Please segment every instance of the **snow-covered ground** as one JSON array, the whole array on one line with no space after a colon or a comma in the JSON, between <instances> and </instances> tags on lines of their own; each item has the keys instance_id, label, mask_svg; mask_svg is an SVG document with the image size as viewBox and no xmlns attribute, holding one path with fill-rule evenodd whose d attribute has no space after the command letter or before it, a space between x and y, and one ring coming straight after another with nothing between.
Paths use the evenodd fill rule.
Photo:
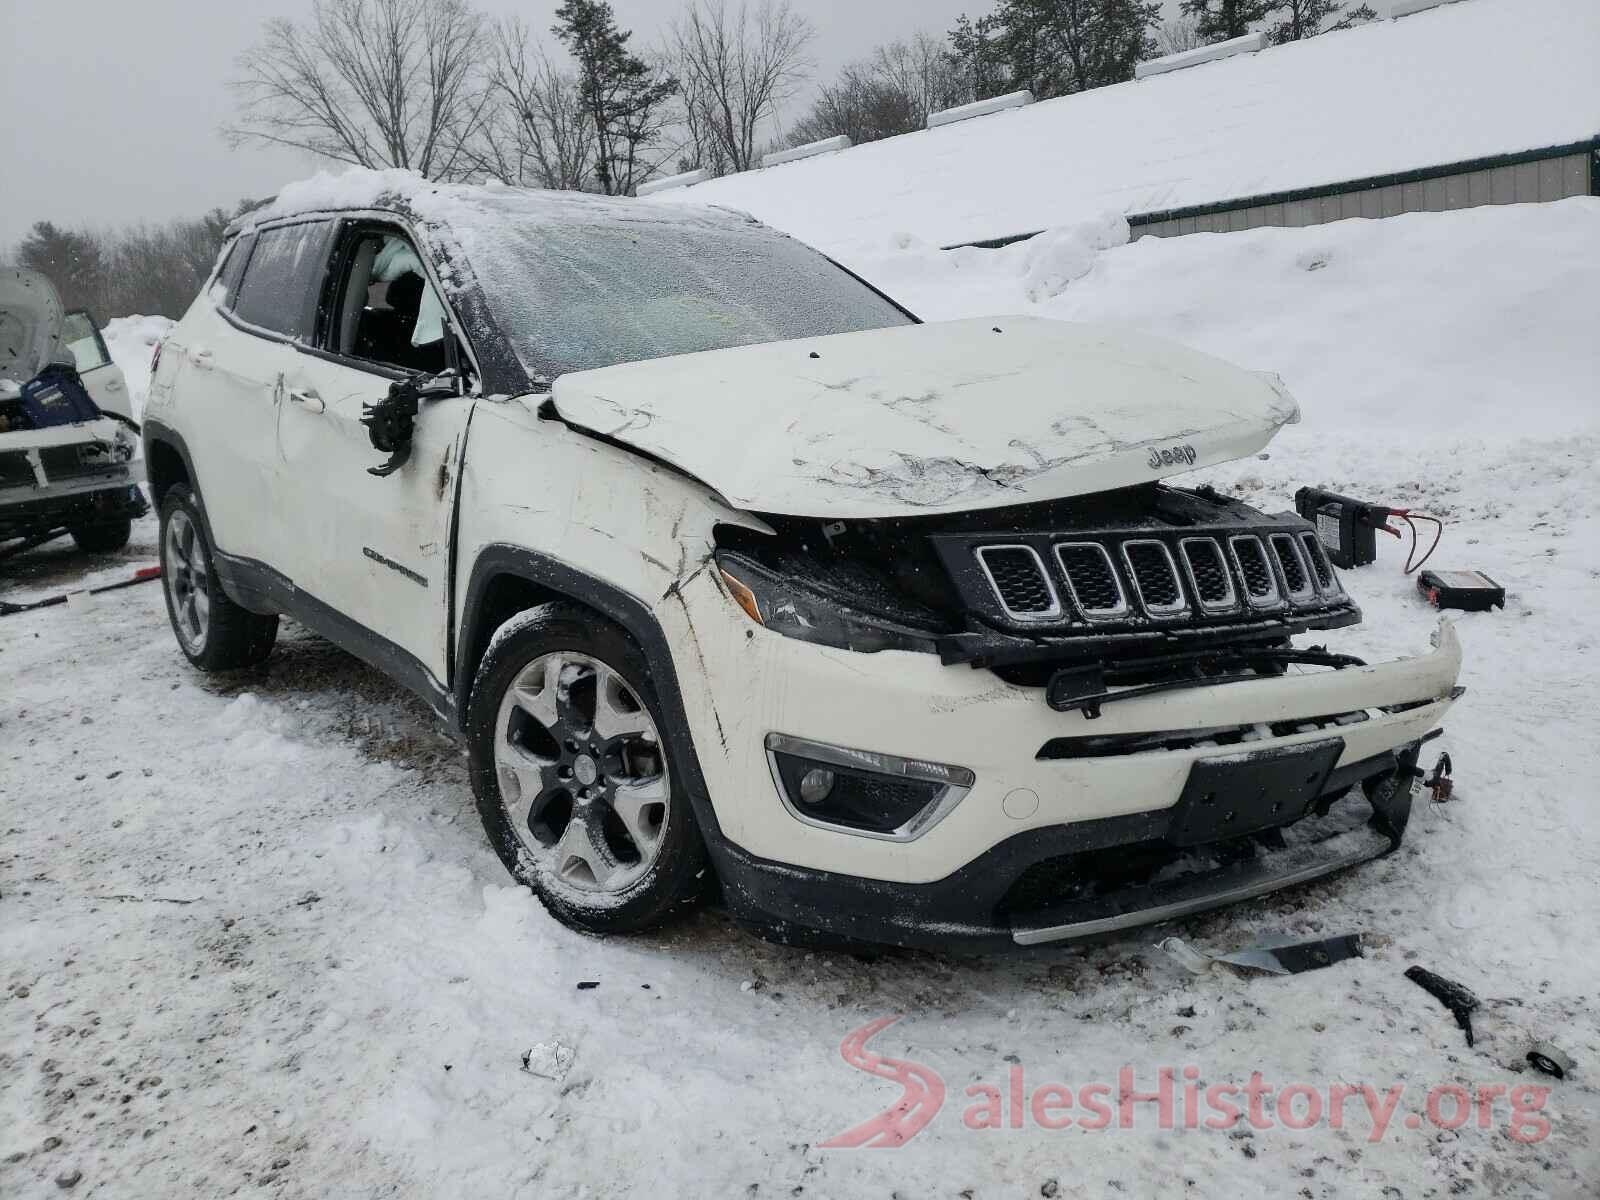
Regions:
<instances>
[{"instance_id":1,"label":"snow-covered ground","mask_svg":"<svg viewBox=\"0 0 1600 1200\"><path fill-rule=\"evenodd\" d=\"M111 1196L872 1196L1591 1196L1600 1172L1600 922L1600 724L1594 717L1600 649L1600 503L1596 490L1600 200L1121 245L1115 221L999 252L880 248L867 270L930 317L1016 311L1121 320L1283 375L1306 413L1265 455L1210 476L1275 510L1304 482L1435 511L1451 522L1435 564L1484 570L1509 587L1505 611L1459 617L1469 690L1439 743L1457 767L1456 799L1419 809L1401 853L1327 882L1182 924L1175 932L1213 952L1274 935L1364 934L1366 957L1288 979L1190 976L1141 933L1099 945L979 962L912 953L871 960L767 946L708 911L663 934L601 942L563 930L506 877L479 830L461 760L420 706L375 673L292 626L265 671L230 680L202 679L176 653L157 587L132 588L86 605L0 619L0 1196L47 1196L79 1171L75 1194ZM1155 1092L1158 1068L1195 1066L1199 1082L1406 1087L1380 1137L1361 1102L1305 1128L1161 1129L1150 1104L1137 1105L1132 1129L1044 1131L1024 1111L1022 1128L970 1129L962 1116L988 1086L1108 1083L1113 1107L1123 1066L1138 1092ZM898 1098L899 1086L845 1065L839 1044L853 1029L901 1013L869 1049L924 1064L944 1080L943 1110L900 1150L821 1148ZM1336 644L1379 658L1422 649L1435 622L1386 540L1379 564L1348 576L1368 615ZM1548 1086L1541 1112L1513 1136L1508 1095L1453 1130L1422 1117L1431 1086ZM1486 999L1476 1048L1402 971L1417 963L1464 982ZM1579 1063L1564 1082L1530 1073L1520 1058L1532 1038L1551 1038ZM61 549L35 555L58 581L76 570Z\"/></svg>"}]
</instances>

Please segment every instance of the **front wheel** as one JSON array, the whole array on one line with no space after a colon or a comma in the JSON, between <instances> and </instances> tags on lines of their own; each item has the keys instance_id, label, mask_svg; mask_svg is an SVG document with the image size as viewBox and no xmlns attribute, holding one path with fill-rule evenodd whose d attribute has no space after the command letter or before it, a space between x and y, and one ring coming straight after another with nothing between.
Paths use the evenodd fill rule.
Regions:
<instances>
[{"instance_id":1,"label":"front wheel","mask_svg":"<svg viewBox=\"0 0 1600 1200\"><path fill-rule=\"evenodd\" d=\"M508 870L535 891L547 908L568 926L595 933L620 933L651 927L699 898L705 874L705 853L686 791L661 736L660 710L643 654L626 634L579 607L555 602L523 615L514 633L495 640L478 671L469 705L467 728L474 790L488 837Z\"/></svg>"},{"instance_id":2,"label":"front wheel","mask_svg":"<svg viewBox=\"0 0 1600 1200\"><path fill-rule=\"evenodd\" d=\"M174 485L163 500L160 516L160 545L163 586L170 622L182 652L192 664L207 672L231 670L258 664L268 657L276 637L278 616L253 613L229 599L222 587L196 502L185 485Z\"/></svg>"}]
</instances>

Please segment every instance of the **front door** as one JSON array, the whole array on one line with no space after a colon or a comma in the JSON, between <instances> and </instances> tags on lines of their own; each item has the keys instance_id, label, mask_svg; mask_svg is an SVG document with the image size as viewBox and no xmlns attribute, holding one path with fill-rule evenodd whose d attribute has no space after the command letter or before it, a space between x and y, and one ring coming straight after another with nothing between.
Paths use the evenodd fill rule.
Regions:
<instances>
[{"instance_id":1,"label":"front door","mask_svg":"<svg viewBox=\"0 0 1600 1200\"><path fill-rule=\"evenodd\" d=\"M410 460L392 474L379 477L368 472L388 457L373 447L361 419L365 406L384 399L395 381L442 372L450 359L444 339L454 336L425 268L404 233L387 227L351 224L337 242L324 324L317 346L294 354L284 377L277 441L283 484L295 507L291 572L296 588L377 637L369 648L384 656L397 649L442 685L448 681L451 519L473 397L461 396L423 402L415 421ZM381 665L404 676L412 663L390 660Z\"/></svg>"}]
</instances>

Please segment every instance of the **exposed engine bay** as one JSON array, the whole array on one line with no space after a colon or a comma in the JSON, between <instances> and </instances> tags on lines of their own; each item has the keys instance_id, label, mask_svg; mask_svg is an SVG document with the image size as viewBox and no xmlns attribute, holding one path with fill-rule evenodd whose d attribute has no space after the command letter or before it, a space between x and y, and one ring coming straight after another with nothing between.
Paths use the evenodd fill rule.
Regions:
<instances>
[{"instance_id":1,"label":"exposed engine bay","mask_svg":"<svg viewBox=\"0 0 1600 1200\"><path fill-rule=\"evenodd\" d=\"M752 587L764 624L790 635L858 650L913 649L937 653L945 663L989 668L1013 683L1051 686L1050 702L1063 710L1113 684L1159 686L1168 681L1254 673L1280 673L1291 661L1334 667L1357 664L1346 656L1291 648L1292 635L1358 623L1361 612L1344 590L1310 524L1292 513L1270 516L1208 487L1185 489L1153 483L1094 495L950 516L840 521L764 515L777 537L735 527L719 527L719 565Z\"/></svg>"}]
</instances>

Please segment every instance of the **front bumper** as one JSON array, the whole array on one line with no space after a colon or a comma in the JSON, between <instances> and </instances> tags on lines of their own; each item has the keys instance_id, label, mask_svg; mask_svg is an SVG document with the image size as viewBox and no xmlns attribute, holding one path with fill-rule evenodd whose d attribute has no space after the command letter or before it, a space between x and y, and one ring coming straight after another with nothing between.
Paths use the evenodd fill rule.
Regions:
<instances>
[{"instance_id":1,"label":"front bumper","mask_svg":"<svg viewBox=\"0 0 1600 1200\"><path fill-rule=\"evenodd\" d=\"M904 652L854 653L807 644L754 627L709 580L685 593L680 643L694 646L700 670L679 672L690 727L716 818L711 847L731 910L745 919L895 944L993 946L1081 937L1193 912L1326 874L1394 849L1405 819L1395 810L1368 830L1369 794L1387 779L1407 784L1416 749L1455 700L1462 649L1451 625L1441 621L1431 652L1408 660L1341 670L1294 671L1279 677L1199 687L1107 704L1100 719L1050 710L1040 688L1012 686L988 672L940 665L933 656ZM1152 878L1130 878L1118 894L1068 887L1021 905L1016 896L1054 868L1117 867L1164 852L1177 805L1196 765L1246 753L1290 751L1332 741L1339 744L1319 801L1334 804L1327 818L1305 819L1281 836L1216 846L1211 866L1164 865ZM911 841L887 841L804 823L785 807L774 786L763 744L771 733L966 768L976 781L954 809ZM1097 751L1095 744L1150 733L1178 733L1177 748ZM1207 731L1249 729L1243 744L1218 744ZM1103 855L1099 863L1057 861L1088 853Z\"/></svg>"},{"instance_id":2,"label":"front bumper","mask_svg":"<svg viewBox=\"0 0 1600 1200\"><path fill-rule=\"evenodd\" d=\"M137 518L149 510L137 485L143 478L143 463L132 458L136 445L119 424L105 418L92 422L7 433L0 440L0 540L21 538L34 542L62 529L125 517ZM84 459L78 452L89 447L95 453Z\"/></svg>"}]
</instances>

